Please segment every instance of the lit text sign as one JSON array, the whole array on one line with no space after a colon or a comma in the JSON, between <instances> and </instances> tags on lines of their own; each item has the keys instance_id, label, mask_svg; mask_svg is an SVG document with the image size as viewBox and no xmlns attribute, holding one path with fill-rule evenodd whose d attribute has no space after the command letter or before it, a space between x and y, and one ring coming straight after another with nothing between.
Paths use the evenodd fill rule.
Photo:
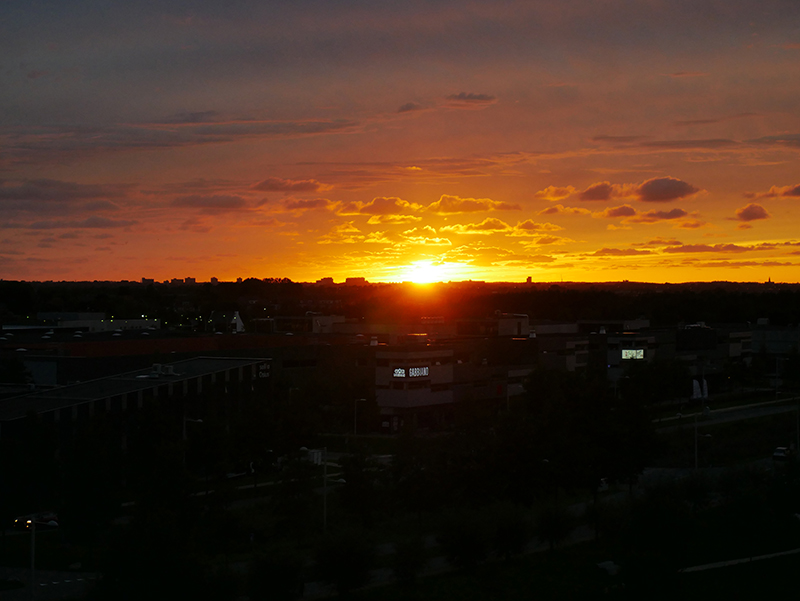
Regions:
<instances>
[{"instance_id":1,"label":"lit text sign","mask_svg":"<svg viewBox=\"0 0 800 601\"><path fill-rule=\"evenodd\" d=\"M629 359L644 359L644 349L622 349L622 360Z\"/></svg>"},{"instance_id":2,"label":"lit text sign","mask_svg":"<svg viewBox=\"0 0 800 601\"><path fill-rule=\"evenodd\" d=\"M418 377L424 377L429 375L429 366L425 366L421 367L412 367L407 370L404 368L393 368L393 377L398 378L402 378L409 377L413 378Z\"/></svg>"}]
</instances>

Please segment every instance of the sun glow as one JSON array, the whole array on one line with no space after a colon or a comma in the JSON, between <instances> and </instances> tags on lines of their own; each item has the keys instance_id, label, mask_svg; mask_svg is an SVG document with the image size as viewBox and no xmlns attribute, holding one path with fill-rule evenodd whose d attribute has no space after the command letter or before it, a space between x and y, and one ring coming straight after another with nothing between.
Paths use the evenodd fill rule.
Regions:
<instances>
[{"instance_id":1,"label":"sun glow","mask_svg":"<svg viewBox=\"0 0 800 601\"><path fill-rule=\"evenodd\" d=\"M451 280L459 280L465 278L465 271L464 266L456 263L444 263L427 260L419 260L406 267L401 269L398 274L402 281L408 281L420 284L424 284L440 282Z\"/></svg>"}]
</instances>

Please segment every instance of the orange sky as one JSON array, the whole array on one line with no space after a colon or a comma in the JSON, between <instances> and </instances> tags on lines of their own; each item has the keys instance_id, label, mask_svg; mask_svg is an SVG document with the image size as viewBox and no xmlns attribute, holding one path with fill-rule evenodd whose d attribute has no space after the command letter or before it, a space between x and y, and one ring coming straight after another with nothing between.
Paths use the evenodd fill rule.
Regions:
<instances>
[{"instance_id":1,"label":"orange sky","mask_svg":"<svg viewBox=\"0 0 800 601\"><path fill-rule=\"evenodd\" d=\"M232 2L46 2L9 0L0 7L0 279L48 280L288 277L296 281L363 276L372 281L434 280L629 280L665 282L711 280L800 282L800 4L789 0L465 2Z\"/></svg>"}]
</instances>

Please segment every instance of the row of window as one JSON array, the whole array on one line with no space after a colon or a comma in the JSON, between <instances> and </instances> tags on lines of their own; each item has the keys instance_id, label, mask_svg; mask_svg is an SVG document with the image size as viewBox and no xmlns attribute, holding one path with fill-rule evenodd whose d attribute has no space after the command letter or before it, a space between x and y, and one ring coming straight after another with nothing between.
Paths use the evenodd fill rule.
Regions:
<instances>
[{"instance_id":1,"label":"row of window","mask_svg":"<svg viewBox=\"0 0 800 601\"><path fill-rule=\"evenodd\" d=\"M428 387L433 392L440 392L449 390L453 387L451 383L445 383L431 384L430 380L419 381L415 381L394 381L390 384L384 384L376 385L376 389L409 390L427 389Z\"/></svg>"}]
</instances>

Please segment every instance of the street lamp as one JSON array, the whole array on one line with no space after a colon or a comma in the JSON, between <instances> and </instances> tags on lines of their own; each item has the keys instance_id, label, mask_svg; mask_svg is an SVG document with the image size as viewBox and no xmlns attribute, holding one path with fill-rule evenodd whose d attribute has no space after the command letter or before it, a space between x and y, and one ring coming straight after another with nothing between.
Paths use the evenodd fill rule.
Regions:
<instances>
[{"instance_id":1,"label":"street lamp","mask_svg":"<svg viewBox=\"0 0 800 601\"><path fill-rule=\"evenodd\" d=\"M32 600L35 598L36 584L35 557L35 540L37 520L42 519L42 524L48 527L58 527L58 523L57 520L51 519L45 523L44 518L40 517L41 514L35 514L30 516L26 521L25 526L30 527L31 537L31 546L30 544L31 557L30 561L31 565L31 584L30 597Z\"/></svg>"},{"instance_id":2,"label":"street lamp","mask_svg":"<svg viewBox=\"0 0 800 601\"><path fill-rule=\"evenodd\" d=\"M366 402L366 399L355 399L354 404L354 438L357 434L357 407L359 402Z\"/></svg>"}]
</instances>

